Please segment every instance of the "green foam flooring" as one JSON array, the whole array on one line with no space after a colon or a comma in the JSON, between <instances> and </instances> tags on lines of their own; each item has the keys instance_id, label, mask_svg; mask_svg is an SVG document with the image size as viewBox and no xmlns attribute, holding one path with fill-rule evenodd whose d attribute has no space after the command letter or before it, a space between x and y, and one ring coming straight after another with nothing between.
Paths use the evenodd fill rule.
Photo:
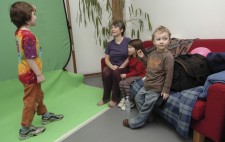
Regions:
<instances>
[{"instance_id":1,"label":"green foam flooring","mask_svg":"<svg viewBox=\"0 0 225 142\"><path fill-rule=\"evenodd\" d=\"M89 119L99 113L107 109L107 104L100 107L95 104L102 98L103 89L94 87L83 84L83 75L79 74L75 74L67 72L61 70L57 70L52 72L44 73L46 80L42 85L42 88L45 94L44 102L46 105L49 112L60 113L64 115L64 119L60 121L51 123L46 126L46 131L42 134L38 136L27 139L25 142L52 142L58 139L70 131L84 123ZM23 103L22 99L23 97L23 87L21 83L16 79L12 79L14 80L9 80L0 82L0 142L15 142L19 141L18 137L18 133L21 126L20 124L22 115ZM33 125L37 126L41 126L41 116L36 115L33 121Z\"/></svg>"}]
</instances>

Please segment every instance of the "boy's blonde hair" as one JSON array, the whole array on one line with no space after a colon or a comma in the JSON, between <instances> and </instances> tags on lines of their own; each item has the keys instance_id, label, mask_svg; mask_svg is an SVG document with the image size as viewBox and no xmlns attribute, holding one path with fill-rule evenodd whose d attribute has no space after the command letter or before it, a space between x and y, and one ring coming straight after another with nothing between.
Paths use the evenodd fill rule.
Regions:
<instances>
[{"instance_id":1,"label":"boy's blonde hair","mask_svg":"<svg viewBox=\"0 0 225 142\"><path fill-rule=\"evenodd\" d=\"M170 40L171 36L171 33L168 28L167 28L163 26L160 26L156 28L152 35L152 42L155 38L155 34L157 33L161 33L165 32L168 33L169 37Z\"/></svg>"}]
</instances>

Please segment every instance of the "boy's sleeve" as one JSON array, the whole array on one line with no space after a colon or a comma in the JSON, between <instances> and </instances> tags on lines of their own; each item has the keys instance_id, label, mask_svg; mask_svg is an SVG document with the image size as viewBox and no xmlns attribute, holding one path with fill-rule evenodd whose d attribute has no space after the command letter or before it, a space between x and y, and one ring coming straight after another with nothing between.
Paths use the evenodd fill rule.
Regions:
<instances>
[{"instance_id":1,"label":"boy's sleeve","mask_svg":"<svg viewBox=\"0 0 225 142\"><path fill-rule=\"evenodd\" d=\"M22 47L24 50L25 58L28 59L32 59L37 57L36 42L36 38L34 36L28 35L24 35L23 40Z\"/></svg>"}]
</instances>

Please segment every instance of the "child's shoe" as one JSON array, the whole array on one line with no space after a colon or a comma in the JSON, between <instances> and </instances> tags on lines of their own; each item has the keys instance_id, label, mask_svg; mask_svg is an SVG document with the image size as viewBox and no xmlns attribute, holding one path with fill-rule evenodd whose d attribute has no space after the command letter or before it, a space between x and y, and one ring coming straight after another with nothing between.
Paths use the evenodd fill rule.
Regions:
<instances>
[{"instance_id":1,"label":"child's shoe","mask_svg":"<svg viewBox=\"0 0 225 142\"><path fill-rule=\"evenodd\" d=\"M57 114L51 113L50 114L48 117L43 117L42 115L42 125L45 125L52 122L61 120L61 118L62 120L64 116L61 114L55 115Z\"/></svg>"},{"instance_id":2,"label":"child's shoe","mask_svg":"<svg viewBox=\"0 0 225 142\"><path fill-rule=\"evenodd\" d=\"M126 108L125 103L121 106L121 110L124 111Z\"/></svg>"},{"instance_id":3,"label":"child's shoe","mask_svg":"<svg viewBox=\"0 0 225 142\"><path fill-rule=\"evenodd\" d=\"M126 110L126 106L125 103L121 106L121 110L124 110L122 111ZM130 101L130 104L131 108L134 108L135 106L134 102L132 101Z\"/></svg>"},{"instance_id":4,"label":"child's shoe","mask_svg":"<svg viewBox=\"0 0 225 142\"><path fill-rule=\"evenodd\" d=\"M20 128L19 134L19 138L20 140L24 140L31 137L36 136L44 132L46 128L44 126L40 127L30 126L29 130L25 131L27 132L22 132Z\"/></svg>"},{"instance_id":5,"label":"child's shoe","mask_svg":"<svg viewBox=\"0 0 225 142\"><path fill-rule=\"evenodd\" d=\"M123 121L123 125L126 127L127 127L131 128L130 127L128 119L124 119Z\"/></svg>"},{"instance_id":6,"label":"child's shoe","mask_svg":"<svg viewBox=\"0 0 225 142\"><path fill-rule=\"evenodd\" d=\"M118 107L122 107L125 103L125 98L123 97L118 105Z\"/></svg>"}]
</instances>

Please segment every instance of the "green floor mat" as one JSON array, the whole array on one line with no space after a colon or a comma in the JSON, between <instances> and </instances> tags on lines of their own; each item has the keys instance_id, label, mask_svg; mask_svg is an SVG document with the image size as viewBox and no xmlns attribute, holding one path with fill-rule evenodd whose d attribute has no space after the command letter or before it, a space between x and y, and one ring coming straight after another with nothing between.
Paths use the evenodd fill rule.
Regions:
<instances>
[{"instance_id":1,"label":"green floor mat","mask_svg":"<svg viewBox=\"0 0 225 142\"><path fill-rule=\"evenodd\" d=\"M103 90L99 88L97 88L83 84L83 75L66 72L60 70L56 71L45 73L46 81L42 85L43 90L45 94L45 98L44 101L48 109L48 111L56 113L61 113L64 115L64 119L58 122L54 122L46 125L46 131L42 134L38 136L24 140L27 142L52 142L58 139L65 134L70 131L77 127L92 117L101 112L107 109L107 105L99 107L95 104L101 99ZM0 111L0 142L15 142L19 141L18 136L21 120L21 116L23 105L22 99L23 97L23 88L22 84L17 79L0 82ZM34 119L33 125L41 126L41 116L36 115Z\"/></svg>"}]
</instances>

